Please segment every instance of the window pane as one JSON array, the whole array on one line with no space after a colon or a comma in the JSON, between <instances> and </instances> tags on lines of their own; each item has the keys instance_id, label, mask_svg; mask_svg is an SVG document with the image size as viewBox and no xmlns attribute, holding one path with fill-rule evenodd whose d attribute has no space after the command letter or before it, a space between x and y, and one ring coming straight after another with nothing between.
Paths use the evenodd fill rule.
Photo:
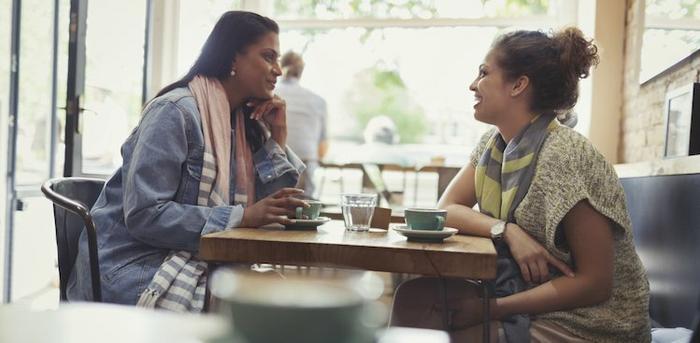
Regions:
<instances>
[{"instance_id":1,"label":"window pane","mask_svg":"<svg viewBox=\"0 0 700 343\"><path fill-rule=\"evenodd\" d=\"M274 19L339 19L372 18L413 19L449 18L514 17L528 15L555 15L556 7L549 4L555 1L543 0L400 0L300 0L295 1L281 0L274 0Z\"/></svg>"},{"instance_id":2,"label":"window pane","mask_svg":"<svg viewBox=\"0 0 700 343\"><path fill-rule=\"evenodd\" d=\"M83 168L83 173L111 174L117 166L121 164L120 147L127 136L130 129L136 125L140 116L142 101L141 97L142 87L145 24L146 18L146 2L139 0L121 1L117 2L109 0L91 0L88 9L86 44L85 99L84 106L85 110L81 116Z\"/></svg>"},{"instance_id":3,"label":"window pane","mask_svg":"<svg viewBox=\"0 0 700 343\"><path fill-rule=\"evenodd\" d=\"M52 107L51 99L52 89L53 27L53 6L46 6L45 1L39 0L28 0L22 2L22 12L20 38L19 95L16 162L16 182L18 186L38 184L49 177L48 173L50 122Z\"/></svg>"},{"instance_id":4,"label":"window pane","mask_svg":"<svg viewBox=\"0 0 700 343\"><path fill-rule=\"evenodd\" d=\"M178 51L178 76L184 75L189 69L199 54L202 46L205 40L222 14L227 11L238 9L241 7L241 0L180 0L179 35L178 46L180 47Z\"/></svg>"},{"instance_id":5,"label":"window pane","mask_svg":"<svg viewBox=\"0 0 700 343\"><path fill-rule=\"evenodd\" d=\"M647 27L644 32L642 48L640 74L640 81L643 82L656 75L700 48L700 31L687 27L683 23L691 26L693 22L700 22L700 3L696 0L647 0L645 4L646 23ZM667 27L667 25L677 25L681 23L681 27Z\"/></svg>"},{"instance_id":6,"label":"window pane","mask_svg":"<svg viewBox=\"0 0 700 343\"><path fill-rule=\"evenodd\" d=\"M53 4L45 6L44 2L34 0L22 1L22 19L20 37L20 66L17 151L17 186L34 186L49 177L49 164L52 106L51 102L52 90L53 36ZM65 112L61 108L65 106L68 50L68 36L70 0L59 0L58 49L57 57L56 114L59 123L55 129L58 137L55 153L55 170L57 174L62 174L64 151L63 138L64 132ZM11 50L9 44L10 15L9 10L1 14L7 14L8 21L1 21L7 24L8 36L7 51ZM9 99L3 95L0 113L4 113L9 105ZM0 90L8 86L10 82L0 85ZM10 66L3 63L0 70ZM6 80L9 80L9 69L6 69L8 74ZM30 6L42 4L35 8ZM2 3L9 4L10 0Z\"/></svg>"},{"instance_id":7,"label":"window pane","mask_svg":"<svg viewBox=\"0 0 700 343\"><path fill-rule=\"evenodd\" d=\"M443 152L448 164L465 164L471 149L488 126L473 119L473 93L468 90L469 85L476 76L477 70L493 39L499 32L497 28L481 27L440 28L419 29L403 28L371 29L355 28L324 30L293 30L283 31L280 38L283 52L291 49L303 54L306 66L301 81L302 85L318 93L328 102L329 124L332 151L327 159L342 163L363 159L353 147L363 142L363 132L370 118L382 115L389 117L396 125L405 160L401 163L411 165L429 162L434 152Z\"/></svg>"},{"instance_id":8,"label":"window pane","mask_svg":"<svg viewBox=\"0 0 700 343\"><path fill-rule=\"evenodd\" d=\"M663 17L671 19L690 18L700 19L700 3L696 0L646 0L646 17L653 16Z\"/></svg>"},{"instance_id":9,"label":"window pane","mask_svg":"<svg viewBox=\"0 0 700 343\"><path fill-rule=\"evenodd\" d=\"M37 196L25 196L23 190L37 191L40 183L49 177L50 128L52 109L51 103L53 62L53 29L54 6L40 0L24 0L22 4L22 19L20 37L19 94L17 152L17 187L21 198L25 205L24 210L14 212L13 265L11 278L12 288L12 301L28 303L37 309L54 308L58 305L58 286L54 287L58 272L56 268L56 244L50 202L43 197ZM59 39L59 78L57 100L59 107L65 102L65 61L67 54L69 0L59 0L59 27L57 32ZM0 32L4 43L5 35L9 36L10 14L9 10L0 10L0 21L4 27ZM6 105L4 92L2 98L2 113L6 113ZM63 150L59 147L56 155L63 156ZM1 7L11 1L2 1Z\"/></svg>"},{"instance_id":10,"label":"window pane","mask_svg":"<svg viewBox=\"0 0 700 343\"><path fill-rule=\"evenodd\" d=\"M689 55L693 52L700 48L700 31L680 30L646 29L643 38L642 51L641 55L642 57L640 75L640 81L645 81L669 67Z\"/></svg>"}]
</instances>

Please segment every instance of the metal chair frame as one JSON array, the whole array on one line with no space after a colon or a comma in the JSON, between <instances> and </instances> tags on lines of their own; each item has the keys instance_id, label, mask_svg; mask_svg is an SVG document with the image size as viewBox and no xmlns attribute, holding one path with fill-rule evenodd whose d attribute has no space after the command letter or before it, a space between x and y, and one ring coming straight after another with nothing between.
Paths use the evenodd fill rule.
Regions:
<instances>
[{"instance_id":1,"label":"metal chair frame","mask_svg":"<svg viewBox=\"0 0 700 343\"><path fill-rule=\"evenodd\" d=\"M102 302L101 289L101 283L99 265L99 259L97 251L96 227L91 215L90 210L93 204L86 204L82 202L68 197L56 191L55 188L59 184L68 182L89 183L98 183L105 184L103 179L75 177L67 177L63 178L56 178L48 180L41 186L41 190L46 197L54 203L54 217L56 221L57 206L80 217L84 224L87 231L88 246L92 289L93 301ZM60 281L60 286L61 300L67 300L66 292L66 288L68 280L62 277ZM58 241L62 235L59 235L59 230L66 230L65 225L66 218L64 217L64 227L60 228L58 223L56 223L56 229L57 245L58 249L62 249L62 243ZM69 275L74 265L66 266L61 264L59 258L59 269L66 271L65 275Z\"/></svg>"}]
</instances>

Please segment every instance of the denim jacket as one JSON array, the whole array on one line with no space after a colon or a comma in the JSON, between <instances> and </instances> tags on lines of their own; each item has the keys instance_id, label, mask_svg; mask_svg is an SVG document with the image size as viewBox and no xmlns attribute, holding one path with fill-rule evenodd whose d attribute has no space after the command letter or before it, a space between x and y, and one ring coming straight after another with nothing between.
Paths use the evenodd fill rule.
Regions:
<instances>
[{"instance_id":1,"label":"denim jacket","mask_svg":"<svg viewBox=\"0 0 700 343\"><path fill-rule=\"evenodd\" d=\"M200 236L237 227L242 220L243 207L239 205L208 207L196 206L203 161L204 143L198 107L188 88L178 88L167 93L151 102L145 110L140 123L133 131L121 148L123 164L107 181L91 212L97 229L97 240L103 301L124 304L135 304L170 251L175 250L198 251ZM260 149L253 153L256 176L256 199L261 199L281 188L294 186L305 166L290 149L282 149L273 139L268 139ZM68 283L67 295L70 301L91 300L91 283L86 232L80 236L78 255ZM234 199L235 187L235 127L231 133L232 147L230 185L230 199Z\"/></svg>"}]
</instances>

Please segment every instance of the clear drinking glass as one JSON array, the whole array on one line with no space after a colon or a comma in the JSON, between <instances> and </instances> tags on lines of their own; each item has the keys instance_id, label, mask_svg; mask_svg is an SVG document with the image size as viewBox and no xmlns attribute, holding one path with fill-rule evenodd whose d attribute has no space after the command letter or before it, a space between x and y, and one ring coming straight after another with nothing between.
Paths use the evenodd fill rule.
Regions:
<instances>
[{"instance_id":1,"label":"clear drinking glass","mask_svg":"<svg viewBox=\"0 0 700 343\"><path fill-rule=\"evenodd\" d=\"M350 231L368 231L377 201L377 194L343 194L341 197L341 206L346 229Z\"/></svg>"}]
</instances>

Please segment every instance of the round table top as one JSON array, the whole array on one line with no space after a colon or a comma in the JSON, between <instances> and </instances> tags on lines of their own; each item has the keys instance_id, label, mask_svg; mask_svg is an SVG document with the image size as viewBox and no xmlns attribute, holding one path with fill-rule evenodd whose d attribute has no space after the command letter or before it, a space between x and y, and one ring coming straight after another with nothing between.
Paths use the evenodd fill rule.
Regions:
<instances>
[{"instance_id":1,"label":"round table top","mask_svg":"<svg viewBox=\"0 0 700 343\"><path fill-rule=\"evenodd\" d=\"M14 305L0 306L0 342L53 342L57 343L70 342L184 342L190 343L210 341L228 334L228 326L225 319L211 315L179 314L118 305L91 303L72 303L70 304L61 304L58 310L32 311L28 306Z\"/></svg>"}]
</instances>

